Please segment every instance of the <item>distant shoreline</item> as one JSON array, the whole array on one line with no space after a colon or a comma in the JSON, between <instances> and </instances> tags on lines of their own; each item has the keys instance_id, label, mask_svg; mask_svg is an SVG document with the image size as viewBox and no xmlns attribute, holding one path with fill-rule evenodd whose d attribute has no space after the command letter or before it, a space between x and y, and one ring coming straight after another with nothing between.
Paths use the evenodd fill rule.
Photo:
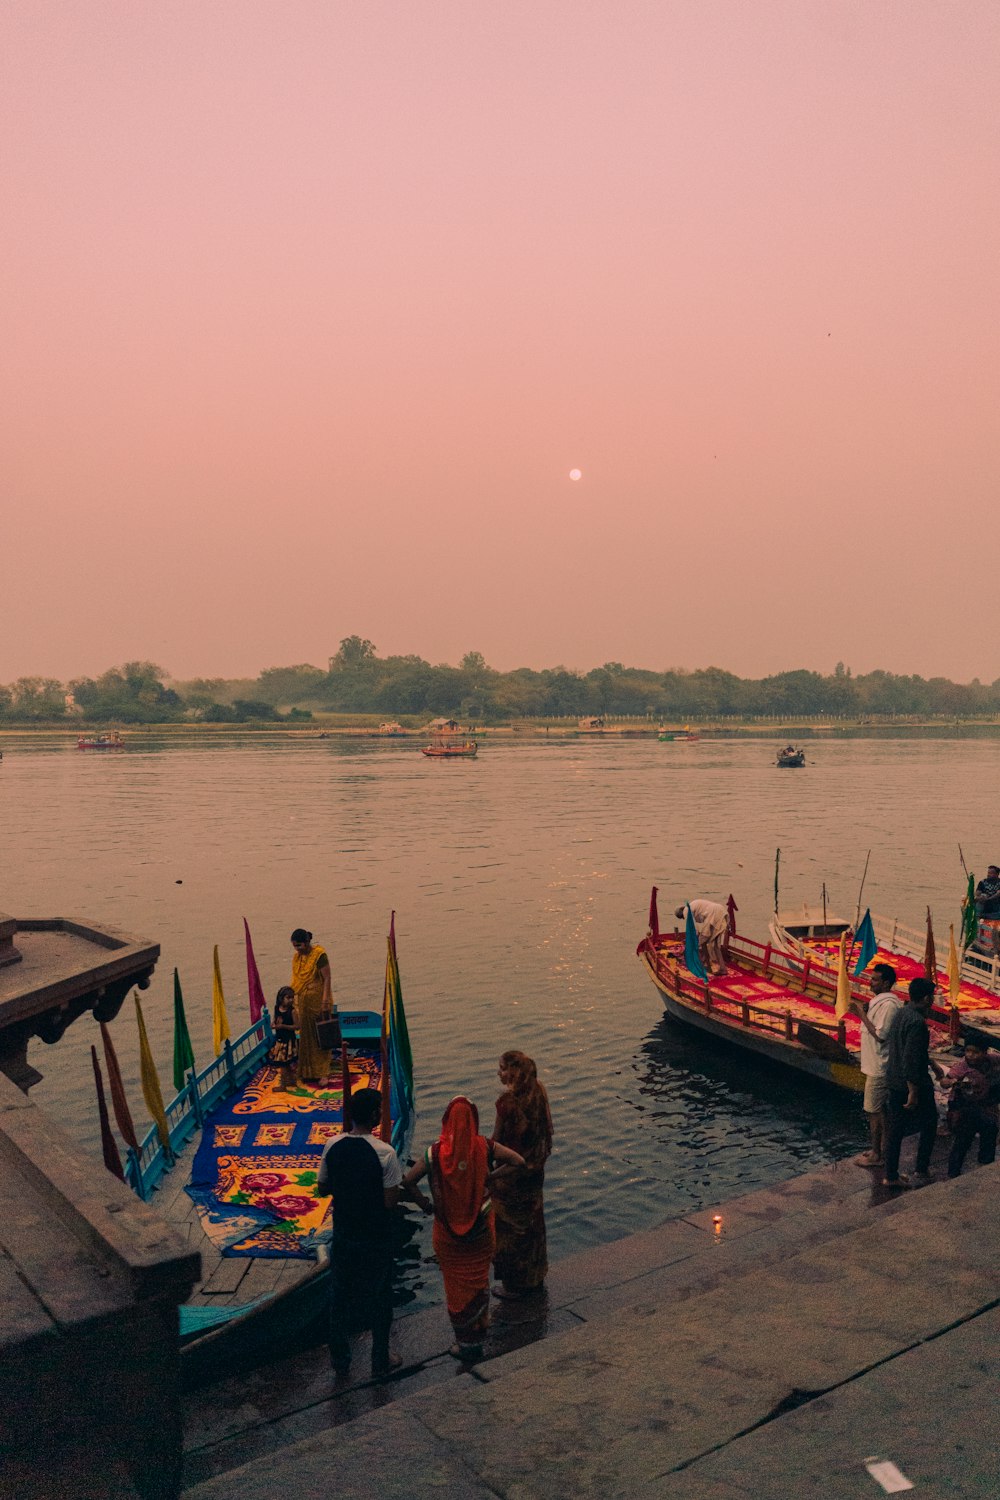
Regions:
<instances>
[{"instance_id":1,"label":"distant shoreline","mask_svg":"<svg viewBox=\"0 0 1000 1500\"><path fill-rule=\"evenodd\" d=\"M675 731L690 727L704 740L749 740L926 737L937 738L1000 737L1000 718L961 719L892 717L836 720L792 716L764 721L757 719L696 720L658 725L643 719L610 719L602 729L583 729L573 720L526 720L460 727L452 737L476 737L488 740L512 740L520 738L600 740L655 739L662 729ZM369 723L361 722L363 715L316 714L312 721L222 723L168 722L117 725L127 743L148 739L291 738L298 740L338 739L401 742L428 741L440 735L426 727L412 726L390 735L379 734L377 715ZM55 721L37 724L0 724L0 748L14 740L57 739L73 743L79 738L108 731L109 725L76 721L72 726Z\"/></svg>"}]
</instances>

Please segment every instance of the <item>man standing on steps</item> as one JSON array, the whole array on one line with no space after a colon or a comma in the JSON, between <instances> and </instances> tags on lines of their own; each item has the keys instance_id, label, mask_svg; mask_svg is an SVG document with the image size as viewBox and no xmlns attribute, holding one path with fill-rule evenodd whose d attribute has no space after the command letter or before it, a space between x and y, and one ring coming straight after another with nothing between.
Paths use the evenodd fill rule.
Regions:
<instances>
[{"instance_id":1,"label":"man standing on steps","mask_svg":"<svg viewBox=\"0 0 1000 1500\"><path fill-rule=\"evenodd\" d=\"M929 1167L938 1124L938 1116L930 1070L938 1077L944 1077L944 1070L929 1059L929 1032L926 1019L933 1003L934 983L919 976L909 983L909 1001L901 1009L888 1033L886 1069L888 1127L886 1145L884 1187L897 1189L931 1182ZM915 1173L912 1178L901 1176L898 1169L903 1136L919 1131Z\"/></svg>"},{"instance_id":2,"label":"man standing on steps","mask_svg":"<svg viewBox=\"0 0 1000 1500\"><path fill-rule=\"evenodd\" d=\"M896 971L889 963L879 962L873 966L869 979L871 998L870 1002L851 1001L851 1008L860 1017L860 1067L865 1079L863 1107L868 1119L871 1141L871 1149L854 1160L862 1167L883 1167L885 1160L887 1086L885 1076L888 1034L904 1003L894 988L897 977Z\"/></svg>"},{"instance_id":3,"label":"man standing on steps","mask_svg":"<svg viewBox=\"0 0 1000 1500\"><path fill-rule=\"evenodd\" d=\"M352 1361L348 1333L368 1327L372 1329L372 1376L385 1377L402 1362L388 1351L392 1315L392 1281L393 1261L391 1212L399 1198L403 1172L395 1150L372 1133L381 1116L381 1093L368 1087L351 1094L352 1131L332 1138L323 1151L316 1192L333 1197L333 1229L330 1270L329 1339L331 1360L338 1379L346 1377Z\"/></svg>"}]
</instances>

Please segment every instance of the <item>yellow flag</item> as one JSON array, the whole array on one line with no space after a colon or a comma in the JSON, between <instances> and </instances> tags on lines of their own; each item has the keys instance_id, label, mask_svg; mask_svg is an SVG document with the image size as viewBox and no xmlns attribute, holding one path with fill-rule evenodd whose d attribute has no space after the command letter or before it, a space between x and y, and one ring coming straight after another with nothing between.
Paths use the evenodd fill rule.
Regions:
<instances>
[{"instance_id":1,"label":"yellow flag","mask_svg":"<svg viewBox=\"0 0 1000 1500\"><path fill-rule=\"evenodd\" d=\"M846 1015L849 1009L851 1001L851 988L847 970L846 945L846 932L841 932L839 946L835 1013L838 1021Z\"/></svg>"},{"instance_id":2,"label":"yellow flag","mask_svg":"<svg viewBox=\"0 0 1000 1500\"><path fill-rule=\"evenodd\" d=\"M949 926L949 950L948 963L949 993L952 1006L957 1004L961 981L961 969L955 942L954 923Z\"/></svg>"},{"instance_id":3,"label":"yellow flag","mask_svg":"<svg viewBox=\"0 0 1000 1500\"><path fill-rule=\"evenodd\" d=\"M135 1002L140 1048L140 1074L143 1096L151 1117L155 1124L160 1141L166 1151L170 1153L169 1133L160 1083L149 1044L138 994L135 994Z\"/></svg>"},{"instance_id":4,"label":"yellow flag","mask_svg":"<svg viewBox=\"0 0 1000 1500\"><path fill-rule=\"evenodd\" d=\"M221 1053L224 1041L230 1038L230 1029L225 1004L220 970L218 945L213 949L213 1049L216 1057Z\"/></svg>"}]
</instances>

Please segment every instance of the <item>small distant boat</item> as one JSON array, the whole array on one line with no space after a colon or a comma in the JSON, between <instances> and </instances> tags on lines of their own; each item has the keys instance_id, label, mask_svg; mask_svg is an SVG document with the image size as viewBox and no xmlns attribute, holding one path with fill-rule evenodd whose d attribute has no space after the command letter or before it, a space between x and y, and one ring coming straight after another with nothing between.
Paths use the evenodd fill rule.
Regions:
<instances>
[{"instance_id":1,"label":"small distant boat","mask_svg":"<svg viewBox=\"0 0 1000 1500\"><path fill-rule=\"evenodd\" d=\"M659 742L695 742L700 740L700 733L687 728L681 729L671 729L660 727L658 734Z\"/></svg>"},{"instance_id":2,"label":"small distant boat","mask_svg":"<svg viewBox=\"0 0 1000 1500\"><path fill-rule=\"evenodd\" d=\"M779 768L795 768L804 767L806 763L805 753L803 749L789 746L778 752L776 764Z\"/></svg>"},{"instance_id":3,"label":"small distant boat","mask_svg":"<svg viewBox=\"0 0 1000 1500\"><path fill-rule=\"evenodd\" d=\"M118 731L113 731L107 734L88 737L82 736L78 739L77 746L78 750L117 750L125 748L125 741L123 735Z\"/></svg>"},{"instance_id":4,"label":"small distant boat","mask_svg":"<svg viewBox=\"0 0 1000 1500\"><path fill-rule=\"evenodd\" d=\"M476 740L468 740L461 744L436 744L422 747L422 754L431 758L472 758L476 756L478 748Z\"/></svg>"}]
</instances>

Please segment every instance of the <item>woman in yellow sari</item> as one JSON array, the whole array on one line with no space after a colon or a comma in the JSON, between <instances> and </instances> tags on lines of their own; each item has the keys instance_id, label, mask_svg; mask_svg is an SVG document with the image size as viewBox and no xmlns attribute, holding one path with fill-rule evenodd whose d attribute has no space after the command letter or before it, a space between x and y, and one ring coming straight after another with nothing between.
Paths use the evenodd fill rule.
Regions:
<instances>
[{"instance_id":1,"label":"woman in yellow sari","mask_svg":"<svg viewBox=\"0 0 1000 1500\"><path fill-rule=\"evenodd\" d=\"M318 1045L315 1028L315 1021L332 1010L331 972L328 956L323 948L312 941L312 934L299 927L290 936L294 950L291 983L294 992L300 1030L297 1075L298 1083L331 1084L332 1054Z\"/></svg>"}]
</instances>

